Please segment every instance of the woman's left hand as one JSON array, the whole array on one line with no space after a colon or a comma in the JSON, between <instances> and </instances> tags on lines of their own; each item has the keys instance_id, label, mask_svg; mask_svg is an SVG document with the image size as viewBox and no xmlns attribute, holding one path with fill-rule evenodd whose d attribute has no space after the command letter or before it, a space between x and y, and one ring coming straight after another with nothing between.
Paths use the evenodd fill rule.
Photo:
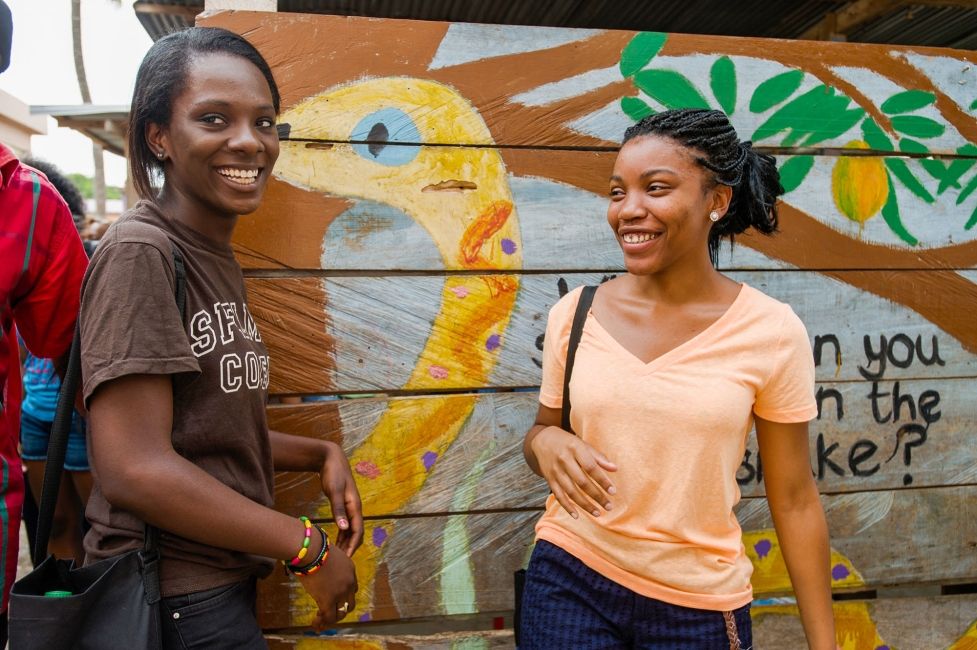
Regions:
<instances>
[{"instance_id":1,"label":"woman's left hand","mask_svg":"<svg viewBox=\"0 0 977 650\"><path fill-rule=\"evenodd\" d=\"M333 442L326 442L327 450L320 474L323 492L330 502L333 515L339 529L334 544L350 558L363 541L364 531L361 500L347 459L341 447Z\"/></svg>"}]
</instances>

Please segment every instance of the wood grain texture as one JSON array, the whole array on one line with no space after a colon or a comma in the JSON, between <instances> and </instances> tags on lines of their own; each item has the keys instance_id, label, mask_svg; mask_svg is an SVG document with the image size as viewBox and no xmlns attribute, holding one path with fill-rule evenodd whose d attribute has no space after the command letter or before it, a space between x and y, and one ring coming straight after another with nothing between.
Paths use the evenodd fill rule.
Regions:
<instances>
[{"instance_id":1,"label":"wood grain texture","mask_svg":"<svg viewBox=\"0 0 977 650\"><path fill-rule=\"evenodd\" d=\"M312 637L296 635L268 635L266 639L270 650L454 650L458 648L476 648L480 650L506 650L515 648L512 630L473 632L450 632L422 635L407 635L403 634L383 635L372 634L367 631L360 633L354 627L351 632L335 636Z\"/></svg>"},{"instance_id":2,"label":"wood grain texture","mask_svg":"<svg viewBox=\"0 0 977 650\"><path fill-rule=\"evenodd\" d=\"M909 648L921 650L962 650L973 647L977 609L977 595L964 595L923 598L882 598L875 600L834 602L838 647L850 650L875 650L880 647ZM752 611L754 642L756 648L805 648L806 642L796 609L790 606L754 604Z\"/></svg>"},{"instance_id":3,"label":"wood grain texture","mask_svg":"<svg viewBox=\"0 0 977 650\"><path fill-rule=\"evenodd\" d=\"M354 469L366 516L436 514L454 511L460 491L469 496L466 506L471 511L541 507L548 493L547 485L526 468L521 449L523 437L534 421L538 405L536 392L468 395L340 400L296 406L276 406L269 408L269 423L272 429L339 442L351 458L371 435L392 402L404 405L395 411L400 421L391 430L420 438L424 435L411 429L432 402L475 403L460 432L439 455L394 435L373 447L374 455L360 459ZM872 411L872 383L822 384L823 416L811 423L811 464L822 493L841 493L977 483L977 408L972 396L973 379L899 382L899 420L893 423L892 384L884 383L891 395L877 399L878 417ZM276 481L276 508L297 516L311 512L328 514L328 506L315 475L281 472ZM415 476L420 490L398 511L383 510L388 488L377 476ZM747 453L738 475L743 497L763 496L762 470L757 472L757 445L752 433L747 439ZM471 482L471 468L484 463L488 469ZM927 417L919 409L919 396L931 390L925 398ZM842 404L843 418L838 419L838 402Z\"/></svg>"},{"instance_id":4,"label":"wood grain texture","mask_svg":"<svg viewBox=\"0 0 977 650\"><path fill-rule=\"evenodd\" d=\"M508 320L478 331L467 324L497 299L490 296L492 284L507 276L462 276L466 286L455 286L456 279L433 276L399 276L280 279L248 279L248 290L255 318L271 353L271 389L273 393L376 392L407 389L431 391L539 385L542 340L548 312L564 291L583 284L599 282L606 274L518 275L519 288ZM977 331L969 314L977 313L977 289L941 285L938 278L926 279L931 272L837 271L830 278L814 273L762 271L729 273L733 277L791 305L804 323L820 357L817 376L820 381L857 381L869 377L893 380L977 376ZM899 305L852 286L857 284L899 295ZM962 283L974 288L977 274L953 274ZM885 336L885 367L876 359Z\"/></svg>"},{"instance_id":5,"label":"wood grain texture","mask_svg":"<svg viewBox=\"0 0 977 650\"><path fill-rule=\"evenodd\" d=\"M963 143L977 139L977 128L968 110L973 93L975 54L969 52L930 48L674 35L661 38L660 52L622 64L622 53L635 36L634 32L483 26L280 13L275 15L236 12L203 17L201 24L222 26L248 35L270 62L281 86L284 107L295 107L352 79L406 77L429 79L458 90L484 118L496 143L511 145L598 146L616 142L628 119L618 104L622 97L639 97L656 111L678 102L726 108L744 138L750 138L784 104L815 88L832 88L840 100L834 104L800 104L805 118L816 125L829 124L816 144L842 146L859 134L862 115L896 138L900 125L884 102L911 88L933 93L929 104L914 111L944 126L940 133L930 135L932 150L953 152ZM791 71L800 77L793 93L773 94L767 102L752 102L761 84ZM321 126L293 130L293 137L348 140L349 130ZM712 67L724 56L733 63L734 74L721 80L722 93L711 83ZM765 144L794 143L783 133L756 139ZM845 111L858 112L851 119L834 124ZM654 98L640 90L648 87Z\"/></svg>"},{"instance_id":6,"label":"wood grain texture","mask_svg":"<svg viewBox=\"0 0 977 650\"><path fill-rule=\"evenodd\" d=\"M370 198L371 175L359 169L349 178L338 172L361 159L348 144L291 155L293 149L311 146L304 143L283 143L283 152L262 208L242 221L235 234L235 247L243 267L324 270L391 270L432 271L461 268L458 263L443 259L429 230L424 225L426 219L469 221L476 215L464 213L466 196L483 191L482 167L469 164L463 178L453 178L451 167L481 148L419 147L435 161L430 167L378 168L379 172L399 188ZM804 182L781 198L781 232L778 236L744 238L739 246L721 256L721 269L781 268L786 264L805 269L846 268L878 269L977 268L977 230L968 226L977 204L977 193L961 197L962 187L945 184L934 175L954 163L936 160L900 159L896 162L919 182L916 195L886 171L885 157L859 156L855 167L844 162L853 157L833 156L778 156L778 165L811 160ZM623 263L619 246L606 223L608 181L614 162L615 153L572 150L515 149L498 151L506 186L498 190L514 200L522 241L522 269L535 271L620 270ZM894 188L904 234L897 234L880 214L889 188ZM452 181L468 181L474 188L435 192L425 188ZM812 229L830 248L822 252L807 245Z\"/></svg>"},{"instance_id":7,"label":"wood grain texture","mask_svg":"<svg viewBox=\"0 0 977 650\"><path fill-rule=\"evenodd\" d=\"M538 512L500 513L369 520L367 541L355 557L359 573L367 563L375 562L377 579L372 587L362 585L354 620L378 620L508 610L512 608L512 572L526 563ZM837 590L862 590L897 584L967 582L977 578L977 487L972 486L872 492L822 497L831 531L833 587ZM785 595L790 587L770 521L769 512L763 499L746 499L737 512L745 533L744 542L755 567L753 582L757 597ZM279 629L307 624L313 605L298 592L294 582L278 572L260 584L259 613L263 627Z\"/></svg>"},{"instance_id":8,"label":"wood grain texture","mask_svg":"<svg viewBox=\"0 0 977 650\"><path fill-rule=\"evenodd\" d=\"M977 619L977 595L902 598L844 601L834 603L838 646L847 650L875 650L883 645L918 650L962 650L972 647ZM515 648L512 630L472 632L449 632L423 635L371 634L368 628L351 627L337 636L271 635L267 637L271 650L342 650L346 649L393 650L450 650L464 644L488 649ZM796 608L786 604L769 604L756 602L752 608L754 648L803 648L806 642ZM432 621L427 626L437 627L438 621Z\"/></svg>"}]
</instances>

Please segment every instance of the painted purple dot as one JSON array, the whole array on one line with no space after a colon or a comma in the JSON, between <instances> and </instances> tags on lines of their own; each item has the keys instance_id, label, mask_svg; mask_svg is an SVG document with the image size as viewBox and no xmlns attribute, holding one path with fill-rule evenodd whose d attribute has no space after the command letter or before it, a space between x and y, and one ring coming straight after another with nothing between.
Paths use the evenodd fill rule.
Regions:
<instances>
[{"instance_id":1,"label":"painted purple dot","mask_svg":"<svg viewBox=\"0 0 977 650\"><path fill-rule=\"evenodd\" d=\"M759 558L763 558L767 556L772 548L772 543L767 539L761 539L754 544L754 548Z\"/></svg>"},{"instance_id":2,"label":"painted purple dot","mask_svg":"<svg viewBox=\"0 0 977 650\"><path fill-rule=\"evenodd\" d=\"M428 451L423 454L422 458L422 462L426 470L429 471L436 461L438 457L437 453L432 451Z\"/></svg>"},{"instance_id":3,"label":"painted purple dot","mask_svg":"<svg viewBox=\"0 0 977 650\"><path fill-rule=\"evenodd\" d=\"M890 650L890 647L887 645L876 646L875 650Z\"/></svg>"},{"instance_id":4,"label":"painted purple dot","mask_svg":"<svg viewBox=\"0 0 977 650\"><path fill-rule=\"evenodd\" d=\"M841 564L836 564L832 569L831 573L833 580L842 580L850 575L850 571L845 565Z\"/></svg>"},{"instance_id":5,"label":"painted purple dot","mask_svg":"<svg viewBox=\"0 0 977 650\"><path fill-rule=\"evenodd\" d=\"M372 540L375 547L381 547L386 540L388 535L386 531L383 527L379 527L373 530L372 536Z\"/></svg>"},{"instance_id":6,"label":"painted purple dot","mask_svg":"<svg viewBox=\"0 0 977 650\"><path fill-rule=\"evenodd\" d=\"M361 622L367 622L371 620L371 616L369 613L365 613L360 615L358 620Z\"/></svg>"},{"instance_id":7,"label":"painted purple dot","mask_svg":"<svg viewBox=\"0 0 977 650\"><path fill-rule=\"evenodd\" d=\"M501 341L501 337L497 334L491 334L486 341L485 347L489 351L493 351L500 347Z\"/></svg>"},{"instance_id":8,"label":"painted purple dot","mask_svg":"<svg viewBox=\"0 0 977 650\"><path fill-rule=\"evenodd\" d=\"M516 252L517 246L515 242L507 238L501 239L501 247L503 252L508 255L511 255Z\"/></svg>"}]
</instances>

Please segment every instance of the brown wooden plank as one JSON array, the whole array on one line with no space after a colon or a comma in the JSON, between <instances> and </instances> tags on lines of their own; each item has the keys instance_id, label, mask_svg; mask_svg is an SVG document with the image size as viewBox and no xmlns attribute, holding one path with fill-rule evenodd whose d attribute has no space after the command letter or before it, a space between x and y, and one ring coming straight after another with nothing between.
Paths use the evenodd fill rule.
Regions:
<instances>
[{"instance_id":1,"label":"brown wooden plank","mask_svg":"<svg viewBox=\"0 0 977 650\"><path fill-rule=\"evenodd\" d=\"M838 646L850 650L876 650L881 647L911 648L915 650L963 650L971 647L977 637L977 595L875 599L834 602L834 612ZM476 644L480 648L514 648L514 639L511 630L471 632L446 632L421 634L376 634L372 629L353 626L333 636L268 635L270 650L324 650L358 648L412 650L416 648L449 650L459 644ZM786 603L755 602L752 609L754 648L801 648L807 644L796 607ZM434 619L423 626L433 629L450 624L451 619Z\"/></svg>"},{"instance_id":2,"label":"brown wooden plank","mask_svg":"<svg viewBox=\"0 0 977 650\"><path fill-rule=\"evenodd\" d=\"M925 598L887 598L834 602L836 636L839 647L854 650L875 650L886 647L926 650L962 650L972 648L977 639L977 595L962 595ZM807 646L795 605L754 604L752 611L755 648L801 648Z\"/></svg>"},{"instance_id":3,"label":"brown wooden plank","mask_svg":"<svg viewBox=\"0 0 977 650\"><path fill-rule=\"evenodd\" d=\"M340 442L351 459L367 516L434 514L458 511L460 498L466 511L540 507L549 492L544 482L532 474L524 464L521 449L523 436L533 423L538 405L536 392L383 399L359 399L269 408L269 423L273 429ZM892 422L892 398L876 398L877 417L872 410L872 383L822 384L822 417L811 424L811 464L823 494L919 487L972 484L977 481L977 404L972 398L974 379L899 382L900 401L898 422ZM312 512L328 515L328 505L315 475L281 473L276 484L277 508L297 516ZM763 496L762 469L758 472L756 439L751 433L738 477L743 497ZM471 411L460 431L431 430L422 423L434 404L447 411L451 402ZM388 428L378 426L385 415L396 419ZM926 412L919 409L919 396L927 391ZM893 391L894 384L881 384L877 392ZM409 485L412 492L402 494L399 489Z\"/></svg>"},{"instance_id":4,"label":"brown wooden plank","mask_svg":"<svg viewBox=\"0 0 977 650\"><path fill-rule=\"evenodd\" d=\"M264 203L256 214L241 220L234 239L240 263L249 268L286 268L334 271L363 270L521 269L534 271L621 270L621 251L605 221L607 186L615 153L573 150L505 149L423 146L416 159L428 161L394 168L362 160L348 144L335 144L324 150L302 142L285 143ZM887 171L885 157L802 156L812 164L802 183L782 197L780 234L775 237L746 237L739 246L721 256L722 269L799 267L809 269L838 268L880 269L977 268L977 231L972 222L977 196L972 194L958 205L962 187L939 180L949 166L963 161L903 159L891 160L918 182L925 199L910 191L901 177ZM513 205L506 218L513 232L501 231L482 245L482 256L465 258L464 228L495 204ZM901 227L894 227L880 215L891 188L895 193ZM471 189L432 190L443 182L465 181ZM511 254L491 254L505 238ZM779 156L780 166L804 161L790 156ZM824 245L810 247L812 238Z\"/></svg>"},{"instance_id":5,"label":"brown wooden plank","mask_svg":"<svg viewBox=\"0 0 977 650\"><path fill-rule=\"evenodd\" d=\"M276 393L373 392L408 390L431 392L484 387L532 386L539 383L540 344L549 309L567 289L601 280L604 274L512 275L403 276L307 278L250 278L248 284L251 307L271 354L271 391ZM820 357L818 379L824 381L846 381L878 376L883 369L878 357L885 336L885 365L880 380L977 376L977 330L970 315L977 312L977 273L834 271L829 273L757 271L729 273L733 277L791 304L805 324Z\"/></svg>"},{"instance_id":6,"label":"brown wooden plank","mask_svg":"<svg viewBox=\"0 0 977 650\"><path fill-rule=\"evenodd\" d=\"M636 61L623 52L635 37L635 32L488 26L358 18L236 12L202 17L201 24L221 26L246 34L265 54L277 75L285 109L283 118L292 124L292 137L347 141L364 115L395 104L418 123L418 130L432 143L455 143L566 146L605 146L615 143L629 120L619 104L623 97L641 97L654 111L669 106L697 104L727 109L743 138L778 146L813 144L840 146L862 135L861 122L869 118L892 137L919 132L894 118L888 100L911 88L933 93L931 105L907 111L932 120L941 128L927 133L931 151L954 151L967 141L977 140L977 126L971 114L974 53L945 49L661 34L661 52ZM817 138L785 129L764 136L761 129L789 101L797 101L803 120L788 123L820 132ZM793 91L776 97L761 85L786 73L801 75ZM833 103L798 100L807 91L830 92L837 96ZM458 124L467 110L482 128L463 128ZM720 60L735 72L724 75L713 67Z\"/></svg>"},{"instance_id":7,"label":"brown wooden plank","mask_svg":"<svg viewBox=\"0 0 977 650\"><path fill-rule=\"evenodd\" d=\"M526 564L538 511L368 520L366 542L355 557L361 590L351 621L384 620L508 610L512 608L512 571ZM834 589L859 591L889 585L975 581L977 572L977 486L966 486L835 495L823 498L832 537L832 582ZM789 592L789 583L764 500L748 498L737 512L744 529L744 544L755 567L753 582L757 597L781 595ZM314 606L281 571L260 584L260 618L264 628L279 629L307 624Z\"/></svg>"},{"instance_id":8,"label":"brown wooden plank","mask_svg":"<svg viewBox=\"0 0 977 650\"><path fill-rule=\"evenodd\" d=\"M421 635L417 634L373 634L356 630L333 636L314 637L295 635L267 635L269 650L451 650L468 647L477 648L481 650L498 650L514 648L514 638L512 630L497 630L477 632L445 632Z\"/></svg>"}]
</instances>

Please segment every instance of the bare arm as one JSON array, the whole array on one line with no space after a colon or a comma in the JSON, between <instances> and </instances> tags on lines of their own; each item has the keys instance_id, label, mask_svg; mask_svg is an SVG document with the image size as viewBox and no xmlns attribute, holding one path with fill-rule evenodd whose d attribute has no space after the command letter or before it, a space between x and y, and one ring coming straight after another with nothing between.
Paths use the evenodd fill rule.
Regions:
<instances>
[{"instance_id":1,"label":"bare arm","mask_svg":"<svg viewBox=\"0 0 977 650\"><path fill-rule=\"evenodd\" d=\"M274 464L276 471L295 471L318 472L324 493L330 501L333 515L340 530L336 543L350 557L362 543L364 531L361 500L347 459L341 447L333 442L293 435L271 430L269 432Z\"/></svg>"},{"instance_id":2,"label":"bare arm","mask_svg":"<svg viewBox=\"0 0 977 650\"><path fill-rule=\"evenodd\" d=\"M763 460L766 493L780 545L797 599L808 644L812 650L833 650L836 646L830 584L830 555L827 525L815 482L810 469L808 423L777 423L755 417L760 454Z\"/></svg>"},{"instance_id":3,"label":"bare arm","mask_svg":"<svg viewBox=\"0 0 977 650\"><path fill-rule=\"evenodd\" d=\"M612 507L610 498L616 491L607 473L616 471L616 465L577 436L560 428L562 411L540 404L535 424L527 433L524 440L523 451L527 464L537 474L546 479L556 499L572 517L579 517L575 505L589 512L595 517L600 516L600 508L609 511Z\"/></svg>"},{"instance_id":4,"label":"bare arm","mask_svg":"<svg viewBox=\"0 0 977 650\"><path fill-rule=\"evenodd\" d=\"M171 379L164 375L131 375L108 382L99 388L90 399L91 442L90 453L105 498L115 506L129 511L150 524L189 539L217 547L283 560L290 560L296 553L304 536L304 526L299 520L256 503L225 485L177 453L171 443L173 401ZM301 581L319 605L323 621L335 620L338 606L347 601L352 602L356 589L355 575L351 564L343 553L331 553L324 569ZM313 535L310 553L318 551L322 543Z\"/></svg>"}]
</instances>

